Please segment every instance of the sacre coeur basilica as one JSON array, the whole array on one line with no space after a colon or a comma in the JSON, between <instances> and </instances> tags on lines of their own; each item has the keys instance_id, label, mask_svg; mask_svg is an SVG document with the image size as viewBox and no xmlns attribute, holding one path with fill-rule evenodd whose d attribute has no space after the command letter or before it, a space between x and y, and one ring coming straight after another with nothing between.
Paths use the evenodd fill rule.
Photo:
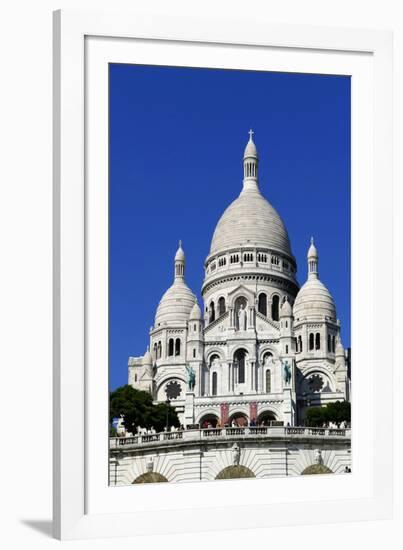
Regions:
<instances>
[{"instance_id":1,"label":"sacre coeur basilica","mask_svg":"<svg viewBox=\"0 0 403 550\"><path fill-rule=\"evenodd\" d=\"M320 279L319 254L313 239L307 243L306 282L300 287L296 279L297 265L286 228L279 214L262 194L259 187L257 150L251 130L243 158L243 184L240 194L226 209L217 223L204 266L205 274L201 290L203 305L198 304L196 296L187 285L185 252L180 241L173 263L173 283L163 295L156 310L154 325L150 328L148 349L142 357L128 357L128 383L134 388L150 392L156 402L169 402L176 410L187 437L168 433L170 447L164 447L162 434L139 453L135 444L125 457L126 465L114 457L110 473L111 483L132 483L136 476L156 474L170 481L215 479L227 468L245 468L245 473L228 477L263 477L301 473L304 469L317 465L330 472L341 472L350 462L350 437L345 430L319 430L303 431L306 408L350 399L349 358L340 338L340 325L332 295ZM212 448L203 447L203 442L212 439L221 441ZM208 459L202 470L202 455ZM305 228L309 232L309 219Z\"/></svg>"}]
</instances>

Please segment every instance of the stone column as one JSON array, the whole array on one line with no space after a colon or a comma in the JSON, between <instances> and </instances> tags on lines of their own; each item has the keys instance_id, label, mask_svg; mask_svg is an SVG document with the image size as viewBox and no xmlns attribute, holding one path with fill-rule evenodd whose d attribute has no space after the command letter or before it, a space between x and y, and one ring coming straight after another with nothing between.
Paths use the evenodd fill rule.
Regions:
<instances>
[{"instance_id":1,"label":"stone column","mask_svg":"<svg viewBox=\"0 0 403 550\"><path fill-rule=\"evenodd\" d=\"M202 376L202 371L203 373L202 367L202 363L199 363L199 367L198 372L199 372L198 377L198 394L200 398L202 395L202 381L203 383Z\"/></svg>"},{"instance_id":2,"label":"stone column","mask_svg":"<svg viewBox=\"0 0 403 550\"><path fill-rule=\"evenodd\" d=\"M255 310L254 306L249 306L249 312L248 327L246 328L254 328L255 326Z\"/></svg>"},{"instance_id":3,"label":"stone column","mask_svg":"<svg viewBox=\"0 0 403 550\"><path fill-rule=\"evenodd\" d=\"M252 392L255 390L255 384L254 367L254 361L250 361L250 388Z\"/></svg>"},{"instance_id":4,"label":"stone column","mask_svg":"<svg viewBox=\"0 0 403 550\"><path fill-rule=\"evenodd\" d=\"M229 328L231 329L235 329L235 324L234 309L233 307L229 307Z\"/></svg>"},{"instance_id":5,"label":"stone column","mask_svg":"<svg viewBox=\"0 0 403 550\"><path fill-rule=\"evenodd\" d=\"M230 393L234 391L234 364L233 362L229 362L228 364L229 376L229 391Z\"/></svg>"},{"instance_id":6,"label":"stone column","mask_svg":"<svg viewBox=\"0 0 403 550\"><path fill-rule=\"evenodd\" d=\"M186 392L185 411L184 415L185 425L194 424L194 396L195 398L194 392Z\"/></svg>"}]
</instances>

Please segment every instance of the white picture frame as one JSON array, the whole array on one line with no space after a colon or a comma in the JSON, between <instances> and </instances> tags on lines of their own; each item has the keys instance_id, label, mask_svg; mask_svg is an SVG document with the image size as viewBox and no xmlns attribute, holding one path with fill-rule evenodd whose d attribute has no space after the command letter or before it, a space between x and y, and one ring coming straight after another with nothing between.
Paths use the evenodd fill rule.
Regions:
<instances>
[{"instance_id":1,"label":"white picture frame","mask_svg":"<svg viewBox=\"0 0 403 550\"><path fill-rule=\"evenodd\" d=\"M238 20L209 17L148 17L143 14L111 12L92 13L61 11L54 13L54 537L65 539L197 531L239 528L237 511L245 511L242 528L387 518L392 514L392 348L393 290L388 288L388 299L384 299L382 263L376 260L380 249L384 261L392 261L392 36L390 32L271 24L264 12ZM107 180L107 129L105 65L110 61L143 62L169 64L174 50L202 66L212 66L205 51L215 49L231 57L231 50L237 50L235 67L245 62L252 68L270 50L273 69L316 72L340 70L340 74L354 74L352 121L354 136L352 150L353 206L353 291L357 290L353 305L354 376L353 385L353 428L361 426L353 436L354 474L335 478L307 479L240 480L221 484L159 484L151 486L113 488L107 487L107 430L103 419L107 408L105 348L95 349L94 342L106 342L105 323L107 276L93 280L94 269L103 274L107 266L105 251L107 204L104 191ZM193 522L192 518L206 508L210 510L208 523ZM96 86L100 104L93 108L91 90ZM100 371L98 383L94 384L94 364ZM362 275L360 288L354 285L358 273ZM95 197L94 180L102 191ZM376 371L376 365L382 364L382 377ZM106 153L98 161L94 151ZM217 63L234 63L220 58L218 54ZM360 380L359 389L354 388L356 378ZM360 221L354 225L354 212ZM254 56L241 55L253 50ZM142 44L134 52L133 44Z\"/></svg>"}]
</instances>

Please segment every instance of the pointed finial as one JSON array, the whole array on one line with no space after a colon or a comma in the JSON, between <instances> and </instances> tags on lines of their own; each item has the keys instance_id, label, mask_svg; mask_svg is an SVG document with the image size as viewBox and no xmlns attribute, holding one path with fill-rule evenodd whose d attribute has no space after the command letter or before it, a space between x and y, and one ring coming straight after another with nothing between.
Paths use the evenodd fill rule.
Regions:
<instances>
[{"instance_id":1,"label":"pointed finial","mask_svg":"<svg viewBox=\"0 0 403 550\"><path fill-rule=\"evenodd\" d=\"M254 132L251 128L248 133L249 133L249 138L251 142L253 140L253 136Z\"/></svg>"},{"instance_id":2,"label":"pointed finial","mask_svg":"<svg viewBox=\"0 0 403 550\"><path fill-rule=\"evenodd\" d=\"M179 248L182 248L182 241L180 238L179 243Z\"/></svg>"},{"instance_id":3,"label":"pointed finial","mask_svg":"<svg viewBox=\"0 0 403 550\"><path fill-rule=\"evenodd\" d=\"M314 239L312 235L310 241L311 245L315 244L314 243Z\"/></svg>"}]
</instances>

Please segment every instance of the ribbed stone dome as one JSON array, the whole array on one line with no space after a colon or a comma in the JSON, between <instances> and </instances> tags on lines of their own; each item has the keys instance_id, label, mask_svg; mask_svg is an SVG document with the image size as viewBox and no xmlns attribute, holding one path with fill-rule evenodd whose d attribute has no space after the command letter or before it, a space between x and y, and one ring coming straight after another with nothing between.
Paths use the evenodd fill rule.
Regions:
<instances>
[{"instance_id":1,"label":"ribbed stone dome","mask_svg":"<svg viewBox=\"0 0 403 550\"><path fill-rule=\"evenodd\" d=\"M217 224L211 243L210 254L241 246L256 246L275 250L292 257L290 242L286 228L279 214L263 196L258 189L243 189L238 198L227 208Z\"/></svg>"},{"instance_id":2,"label":"ribbed stone dome","mask_svg":"<svg viewBox=\"0 0 403 550\"><path fill-rule=\"evenodd\" d=\"M306 318L328 317L335 321L336 321L336 308L332 296L324 284L317 278L312 278L307 280L305 284L301 288L294 303L293 310L295 320Z\"/></svg>"},{"instance_id":3,"label":"ribbed stone dome","mask_svg":"<svg viewBox=\"0 0 403 550\"><path fill-rule=\"evenodd\" d=\"M157 309L155 320L155 326L166 324L170 325L188 321L190 313L196 301L196 297L195 296L186 284L183 279L179 278L174 281L172 286L167 290L161 299Z\"/></svg>"},{"instance_id":4,"label":"ribbed stone dome","mask_svg":"<svg viewBox=\"0 0 403 550\"><path fill-rule=\"evenodd\" d=\"M280 317L291 317L293 314L291 305L289 301L287 299L283 304L280 311Z\"/></svg>"}]
</instances>

